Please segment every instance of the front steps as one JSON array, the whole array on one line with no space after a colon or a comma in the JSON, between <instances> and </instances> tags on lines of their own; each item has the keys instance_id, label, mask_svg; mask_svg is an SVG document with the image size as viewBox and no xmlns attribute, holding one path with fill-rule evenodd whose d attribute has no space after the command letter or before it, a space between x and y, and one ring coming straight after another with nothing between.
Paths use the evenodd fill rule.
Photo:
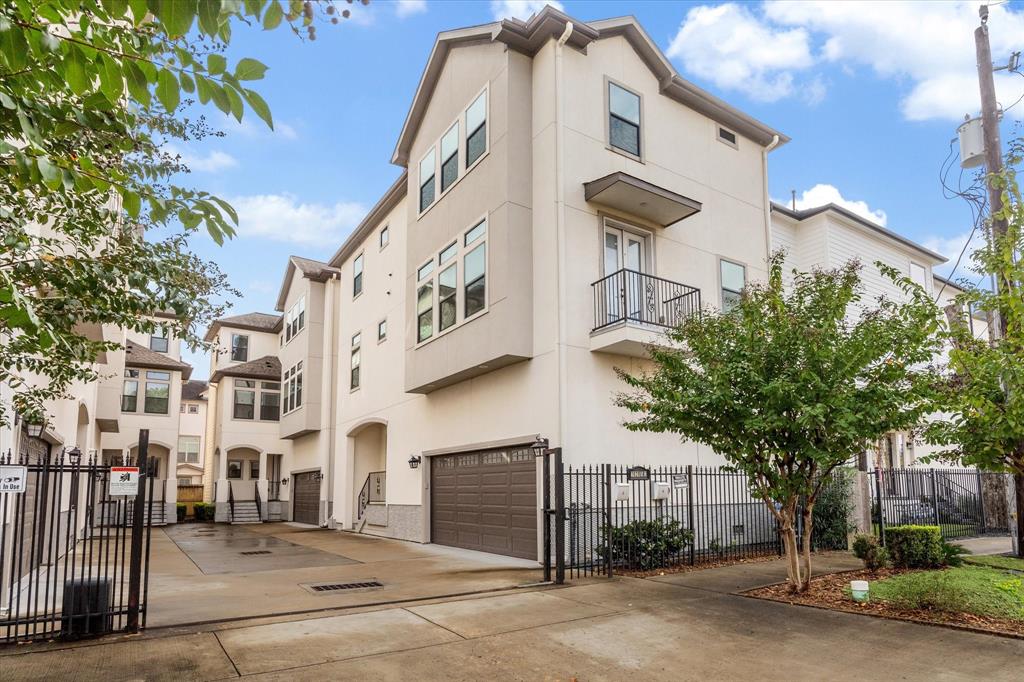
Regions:
<instances>
[{"instance_id":1,"label":"front steps","mask_svg":"<svg viewBox=\"0 0 1024 682\"><path fill-rule=\"evenodd\" d=\"M235 501L234 505L234 509L231 520L231 524L242 524L263 523L257 505L253 499L249 501Z\"/></svg>"}]
</instances>

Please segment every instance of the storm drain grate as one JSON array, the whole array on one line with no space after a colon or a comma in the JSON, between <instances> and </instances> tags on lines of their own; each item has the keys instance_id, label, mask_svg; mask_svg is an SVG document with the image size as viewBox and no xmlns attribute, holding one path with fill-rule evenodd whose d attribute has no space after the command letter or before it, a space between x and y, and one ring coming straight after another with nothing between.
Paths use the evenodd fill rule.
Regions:
<instances>
[{"instance_id":1,"label":"storm drain grate","mask_svg":"<svg viewBox=\"0 0 1024 682\"><path fill-rule=\"evenodd\" d=\"M273 552L266 550L257 550L255 551L244 551L239 554L248 556L253 555L267 555Z\"/></svg>"},{"instance_id":2,"label":"storm drain grate","mask_svg":"<svg viewBox=\"0 0 1024 682\"><path fill-rule=\"evenodd\" d=\"M309 589L316 592L320 592L344 590L366 588L383 587L382 583L378 581L368 581L366 582L340 583L308 585Z\"/></svg>"}]
</instances>

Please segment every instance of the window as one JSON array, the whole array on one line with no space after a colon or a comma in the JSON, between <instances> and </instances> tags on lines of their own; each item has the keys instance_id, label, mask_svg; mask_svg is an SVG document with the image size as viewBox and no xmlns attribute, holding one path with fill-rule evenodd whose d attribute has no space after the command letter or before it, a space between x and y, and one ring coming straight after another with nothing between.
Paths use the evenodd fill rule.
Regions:
<instances>
[{"instance_id":1,"label":"window","mask_svg":"<svg viewBox=\"0 0 1024 682\"><path fill-rule=\"evenodd\" d=\"M927 290L927 271L925 266L912 262L911 261L909 270L910 278L913 282L919 285L923 288Z\"/></svg>"},{"instance_id":2,"label":"window","mask_svg":"<svg viewBox=\"0 0 1024 682\"><path fill-rule=\"evenodd\" d=\"M387 323L386 319L382 320L378 323L377 331L378 337L378 341L382 341L386 339L387 335Z\"/></svg>"},{"instance_id":3,"label":"window","mask_svg":"<svg viewBox=\"0 0 1024 682\"><path fill-rule=\"evenodd\" d=\"M466 112L466 168L470 167L486 150L486 126L487 94L485 90L469 107Z\"/></svg>"},{"instance_id":4,"label":"window","mask_svg":"<svg viewBox=\"0 0 1024 682\"><path fill-rule=\"evenodd\" d=\"M168 352L168 341L165 328L157 327L151 335L150 338L150 350L157 352L165 353Z\"/></svg>"},{"instance_id":5,"label":"window","mask_svg":"<svg viewBox=\"0 0 1024 682\"><path fill-rule=\"evenodd\" d=\"M417 293L417 342L421 342L430 338L433 334L433 281L427 281L418 288Z\"/></svg>"},{"instance_id":6,"label":"window","mask_svg":"<svg viewBox=\"0 0 1024 682\"><path fill-rule=\"evenodd\" d=\"M283 381L284 405L284 413L286 414L298 408L302 405L302 367L303 363L300 361L284 373Z\"/></svg>"},{"instance_id":7,"label":"window","mask_svg":"<svg viewBox=\"0 0 1024 682\"><path fill-rule=\"evenodd\" d=\"M247 379L234 379L233 414L233 419L239 419L250 420L254 419L255 399L256 395L255 386L256 381Z\"/></svg>"},{"instance_id":8,"label":"window","mask_svg":"<svg viewBox=\"0 0 1024 682\"><path fill-rule=\"evenodd\" d=\"M485 218L465 232L461 239L447 245L433 258L417 270L417 344L454 327L462 321L482 311L486 306L486 240L487 224ZM435 275L435 264L442 266ZM460 254L462 262L460 278Z\"/></svg>"},{"instance_id":9,"label":"window","mask_svg":"<svg viewBox=\"0 0 1024 682\"><path fill-rule=\"evenodd\" d=\"M259 472L259 460L249 460L249 478L252 480L258 480L260 475Z\"/></svg>"},{"instance_id":10,"label":"window","mask_svg":"<svg viewBox=\"0 0 1024 682\"><path fill-rule=\"evenodd\" d=\"M246 335L236 334L232 334L231 339L231 361L236 362L246 362L248 358L248 349L249 337Z\"/></svg>"},{"instance_id":11,"label":"window","mask_svg":"<svg viewBox=\"0 0 1024 682\"><path fill-rule=\"evenodd\" d=\"M466 235L466 246L484 240L464 257L464 274L465 282L464 303L465 309L464 316L467 318L484 309L486 305L486 242L483 238L486 230L486 221L483 221L469 231Z\"/></svg>"},{"instance_id":12,"label":"window","mask_svg":"<svg viewBox=\"0 0 1024 682\"><path fill-rule=\"evenodd\" d=\"M124 412L137 412L138 384L139 370L133 369L125 369L125 375L126 379L123 385L121 403L121 410Z\"/></svg>"},{"instance_id":13,"label":"window","mask_svg":"<svg viewBox=\"0 0 1024 682\"><path fill-rule=\"evenodd\" d=\"M722 306L722 311L728 311L739 302L741 293L745 285L745 266L725 260L720 260L720 266L721 270Z\"/></svg>"},{"instance_id":14,"label":"window","mask_svg":"<svg viewBox=\"0 0 1024 682\"><path fill-rule=\"evenodd\" d=\"M439 253L438 264L443 265L454 257L458 251L458 242L454 242Z\"/></svg>"},{"instance_id":15,"label":"window","mask_svg":"<svg viewBox=\"0 0 1024 682\"><path fill-rule=\"evenodd\" d=\"M379 245L382 250L385 247L389 244L389 226L384 226L381 230L379 236Z\"/></svg>"},{"instance_id":16,"label":"window","mask_svg":"<svg viewBox=\"0 0 1024 682\"><path fill-rule=\"evenodd\" d=\"M281 384L278 382L265 382L261 382L260 399L260 419L264 421L278 421L280 414L280 392Z\"/></svg>"},{"instance_id":17,"label":"window","mask_svg":"<svg viewBox=\"0 0 1024 682\"><path fill-rule=\"evenodd\" d=\"M192 485L192 479L189 477L178 477L177 480L177 486L188 486Z\"/></svg>"},{"instance_id":18,"label":"window","mask_svg":"<svg viewBox=\"0 0 1024 682\"><path fill-rule=\"evenodd\" d=\"M457 121L441 139L441 192L443 192L457 180L459 171L458 159L459 137L459 125Z\"/></svg>"},{"instance_id":19,"label":"window","mask_svg":"<svg viewBox=\"0 0 1024 682\"><path fill-rule=\"evenodd\" d=\"M199 412L199 406L195 404L189 404L188 407L188 414L198 414Z\"/></svg>"},{"instance_id":20,"label":"window","mask_svg":"<svg viewBox=\"0 0 1024 682\"><path fill-rule=\"evenodd\" d=\"M435 149L433 146L420 163L419 175L420 179L419 192L419 209L421 213L434 202L435 196Z\"/></svg>"},{"instance_id":21,"label":"window","mask_svg":"<svg viewBox=\"0 0 1024 682\"><path fill-rule=\"evenodd\" d=\"M639 96L614 83L608 82L609 118L609 142L611 146L639 158L641 152L640 141L641 107Z\"/></svg>"},{"instance_id":22,"label":"window","mask_svg":"<svg viewBox=\"0 0 1024 682\"><path fill-rule=\"evenodd\" d=\"M168 414L169 406L170 382L170 373L161 371L146 371L144 412L148 414Z\"/></svg>"},{"instance_id":23,"label":"window","mask_svg":"<svg viewBox=\"0 0 1024 682\"><path fill-rule=\"evenodd\" d=\"M200 436L179 436L177 458L178 463L190 463L195 464L199 462Z\"/></svg>"},{"instance_id":24,"label":"window","mask_svg":"<svg viewBox=\"0 0 1024 682\"><path fill-rule=\"evenodd\" d=\"M722 127L718 127L718 140L733 147L737 147L737 135L733 132Z\"/></svg>"},{"instance_id":25,"label":"window","mask_svg":"<svg viewBox=\"0 0 1024 682\"><path fill-rule=\"evenodd\" d=\"M228 460L227 465L227 479L242 479L242 460Z\"/></svg>"},{"instance_id":26,"label":"window","mask_svg":"<svg viewBox=\"0 0 1024 682\"><path fill-rule=\"evenodd\" d=\"M360 355L361 333L355 333L352 338L351 360L350 373L350 389L354 390L359 388L360 384L360 367L361 359Z\"/></svg>"},{"instance_id":27,"label":"window","mask_svg":"<svg viewBox=\"0 0 1024 682\"><path fill-rule=\"evenodd\" d=\"M456 322L457 312L456 296L457 292L457 264L453 264L441 272L438 277L439 315L438 331L442 331L453 326Z\"/></svg>"},{"instance_id":28,"label":"window","mask_svg":"<svg viewBox=\"0 0 1024 682\"><path fill-rule=\"evenodd\" d=\"M363 254L359 254L353 262L353 297L357 296L362 292L363 284Z\"/></svg>"},{"instance_id":29,"label":"window","mask_svg":"<svg viewBox=\"0 0 1024 682\"><path fill-rule=\"evenodd\" d=\"M304 297L301 297L289 310L286 315L285 324L284 342L287 343L304 328L305 315Z\"/></svg>"}]
</instances>

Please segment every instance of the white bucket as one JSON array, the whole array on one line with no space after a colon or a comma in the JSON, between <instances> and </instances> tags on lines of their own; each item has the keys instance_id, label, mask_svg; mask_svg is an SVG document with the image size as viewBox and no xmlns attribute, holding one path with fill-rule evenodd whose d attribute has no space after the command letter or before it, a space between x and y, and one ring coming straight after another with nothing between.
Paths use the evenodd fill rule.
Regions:
<instances>
[{"instance_id":1,"label":"white bucket","mask_svg":"<svg viewBox=\"0 0 1024 682\"><path fill-rule=\"evenodd\" d=\"M858 602L866 602L868 599L869 585L868 581L862 580L855 580L850 583L852 598Z\"/></svg>"}]
</instances>

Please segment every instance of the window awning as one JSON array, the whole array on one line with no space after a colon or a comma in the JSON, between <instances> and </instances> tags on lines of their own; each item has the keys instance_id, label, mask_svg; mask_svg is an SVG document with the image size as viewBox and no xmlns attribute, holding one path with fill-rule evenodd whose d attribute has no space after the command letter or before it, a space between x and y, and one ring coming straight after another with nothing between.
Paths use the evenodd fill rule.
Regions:
<instances>
[{"instance_id":1,"label":"window awning","mask_svg":"<svg viewBox=\"0 0 1024 682\"><path fill-rule=\"evenodd\" d=\"M616 172L584 184L585 199L644 219L664 227L674 224L700 211L702 203L622 172Z\"/></svg>"}]
</instances>

